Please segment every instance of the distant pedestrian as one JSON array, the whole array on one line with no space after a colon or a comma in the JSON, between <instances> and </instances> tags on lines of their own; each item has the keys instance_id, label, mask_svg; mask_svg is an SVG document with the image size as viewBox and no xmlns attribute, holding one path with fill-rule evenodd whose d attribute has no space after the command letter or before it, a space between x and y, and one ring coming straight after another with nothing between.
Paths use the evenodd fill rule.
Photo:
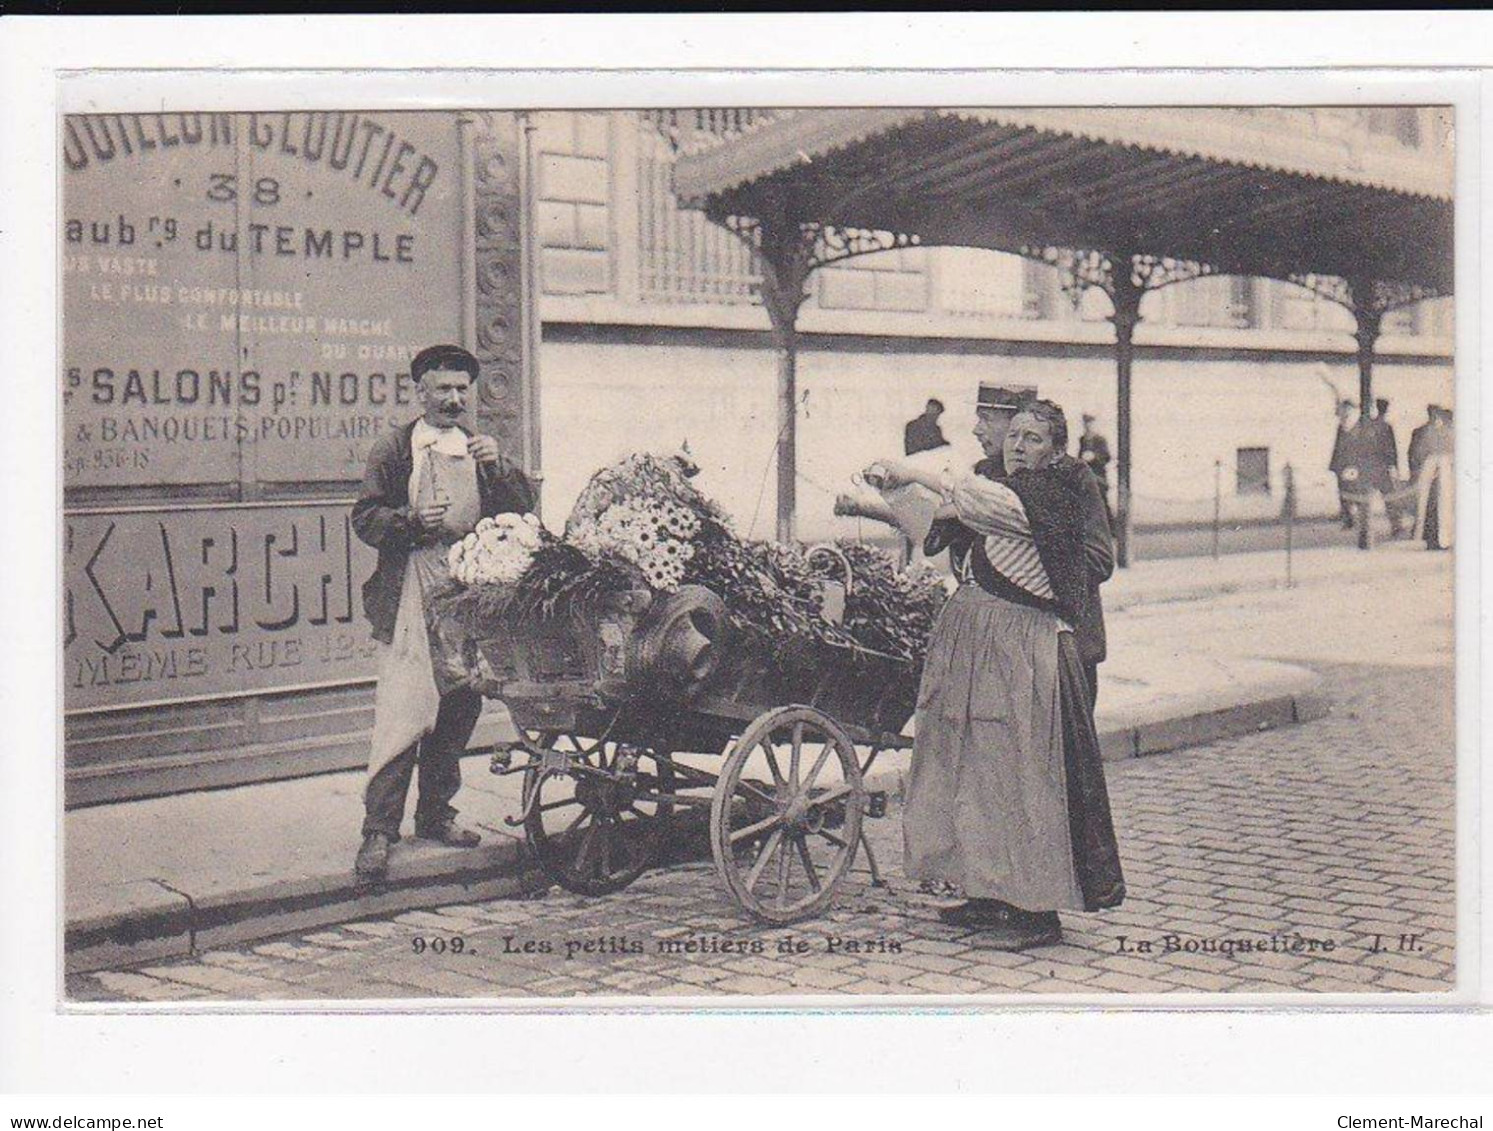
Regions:
<instances>
[{"instance_id":1,"label":"distant pedestrian","mask_svg":"<svg viewBox=\"0 0 1493 1131\"><path fill-rule=\"evenodd\" d=\"M1109 502L1109 483L1106 471L1112 458L1107 438L1094 428L1096 418L1093 414L1085 413L1082 417L1082 432L1079 443L1079 459L1088 466L1098 482L1105 501L1105 508L1113 529L1113 516Z\"/></svg>"},{"instance_id":2,"label":"distant pedestrian","mask_svg":"<svg viewBox=\"0 0 1493 1131\"><path fill-rule=\"evenodd\" d=\"M1400 483L1398 476L1399 457L1397 441L1394 431L1386 416L1391 403L1383 397L1375 401L1376 412L1370 423L1369 431L1372 455L1370 473L1366 486L1368 490L1380 493L1384 499L1386 515L1390 523L1392 537L1399 538L1404 530L1403 507L1396 496Z\"/></svg>"},{"instance_id":3,"label":"distant pedestrian","mask_svg":"<svg viewBox=\"0 0 1493 1131\"><path fill-rule=\"evenodd\" d=\"M1437 405L1428 405L1428 421L1416 428L1412 434L1407 454L1407 462L1417 498L1417 534L1429 550L1450 549L1453 539L1452 489L1453 485L1453 432L1451 411Z\"/></svg>"},{"instance_id":4,"label":"distant pedestrian","mask_svg":"<svg viewBox=\"0 0 1493 1131\"><path fill-rule=\"evenodd\" d=\"M949 443L942 431L939 420L945 410L944 404L936 398L932 398L927 401L924 412L906 423L904 431L904 455L911 455L947 446Z\"/></svg>"},{"instance_id":5,"label":"distant pedestrian","mask_svg":"<svg viewBox=\"0 0 1493 1131\"><path fill-rule=\"evenodd\" d=\"M1342 398L1337 405L1337 432L1329 464L1329 470L1337 480L1342 527L1350 530L1353 526L1353 509L1348 498L1356 488L1354 484L1345 481L1345 472L1350 466L1351 451L1354 443L1353 430L1356 424L1354 403Z\"/></svg>"}]
</instances>

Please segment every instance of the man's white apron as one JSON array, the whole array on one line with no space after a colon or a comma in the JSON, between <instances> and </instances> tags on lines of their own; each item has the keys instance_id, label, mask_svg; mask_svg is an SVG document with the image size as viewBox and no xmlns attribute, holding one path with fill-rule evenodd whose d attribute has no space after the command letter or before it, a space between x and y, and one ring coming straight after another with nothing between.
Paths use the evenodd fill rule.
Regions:
<instances>
[{"instance_id":1,"label":"man's white apron","mask_svg":"<svg viewBox=\"0 0 1493 1131\"><path fill-rule=\"evenodd\" d=\"M425 611L425 595L448 579L448 546L443 542L411 550L406 569L391 643L380 647L372 746L367 775L368 782L404 750L433 730L441 702L434 675ZM412 441L413 461L408 494L413 507L441 500L449 503L443 526L453 534L466 534L481 516L475 462L467 451L465 434L459 429L436 429L422 423L416 427Z\"/></svg>"}]
</instances>

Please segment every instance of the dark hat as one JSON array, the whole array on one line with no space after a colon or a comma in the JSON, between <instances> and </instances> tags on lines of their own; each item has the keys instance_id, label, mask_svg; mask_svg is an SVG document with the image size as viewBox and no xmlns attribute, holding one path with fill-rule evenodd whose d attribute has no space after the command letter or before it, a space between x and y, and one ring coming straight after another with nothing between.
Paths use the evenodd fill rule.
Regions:
<instances>
[{"instance_id":1,"label":"dark hat","mask_svg":"<svg viewBox=\"0 0 1493 1131\"><path fill-rule=\"evenodd\" d=\"M442 344L424 348L416 354L411 363L411 377L418 383L427 372L440 369L465 372L475 383L481 370L477 358L463 347L450 344Z\"/></svg>"},{"instance_id":2,"label":"dark hat","mask_svg":"<svg viewBox=\"0 0 1493 1131\"><path fill-rule=\"evenodd\" d=\"M1388 408L1391 402L1386 398L1375 398L1375 406L1382 410Z\"/></svg>"},{"instance_id":3,"label":"dark hat","mask_svg":"<svg viewBox=\"0 0 1493 1131\"><path fill-rule=\"evenodd\" d=\"M976 407L982 409L1016 411L1023 402L1035 398L1038 390L1036 386L1018 385L1002 385L981 380L979 384Z\"/></svg>"}]
</instances>

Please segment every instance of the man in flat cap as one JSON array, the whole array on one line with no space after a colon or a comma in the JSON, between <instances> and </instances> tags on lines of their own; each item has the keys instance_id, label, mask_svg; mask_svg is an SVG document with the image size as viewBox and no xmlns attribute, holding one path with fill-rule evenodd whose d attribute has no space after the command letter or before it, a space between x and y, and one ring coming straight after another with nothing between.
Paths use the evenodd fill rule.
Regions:
<instances>
[{"instance_id":1,"label":"man in flat cap","mask_svg":"<svg viewBox=\"0 0 1493 1131\"><path fill-rule=\"evenodd\" d=\"M378 551L377 567L363 588L364 609L380 651L373 740L365 791L365 819L354 871L364 880L380 879L387 871L390 845L399 840L409 783L418 764L418 799L414 820L416 836L456 847L476 846L480 835L457 824L451 802L462 784L459 763L482 709L481 695L469 688L438 692L425 620L425 595L445 581L448 547L468 534L482 517L533 510L534 490L522 472L502 455L494 438L474 433L462 423L479 367L476 357L457 345L438 345L420 351L410 364L422 416L383 436L373 445L360 496L351 513L357 537Z\"/></svg>"}]
</instances>

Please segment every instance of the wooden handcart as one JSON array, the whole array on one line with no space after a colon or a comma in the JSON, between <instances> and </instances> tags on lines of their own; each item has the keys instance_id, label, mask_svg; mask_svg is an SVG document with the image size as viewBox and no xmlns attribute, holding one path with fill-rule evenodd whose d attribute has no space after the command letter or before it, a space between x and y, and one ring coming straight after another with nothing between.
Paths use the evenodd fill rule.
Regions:
<instances>
[{"instance_id":1,"label":"wooden handcart","mask_svg":"<svg viewBox=\"0 0 1493 1131\"><path fill-rule=\"evenodd\" d=\"M466 683L506 704L524 740L494 755L493 772L523 774L522 809L509 823L523 829L537 861L552 880L570 891L597 896L624 888L700 826L687 820L689 812L708 808L710 847L719 875L736 902L759 919L783 924L819 914L831 903L862 849L877 883L875 858L862 836L862 821L885 812L885 796L868 794L864 779L880 752L910 744L901 733L914 708L918 673L914 664L887 655L817 643L778 649L733 634L720 596L697 585L659 596L640 584L546 617L525 617L500 639L446 641L446 651L459 650Z\"/></svg>"}]
</instances>

